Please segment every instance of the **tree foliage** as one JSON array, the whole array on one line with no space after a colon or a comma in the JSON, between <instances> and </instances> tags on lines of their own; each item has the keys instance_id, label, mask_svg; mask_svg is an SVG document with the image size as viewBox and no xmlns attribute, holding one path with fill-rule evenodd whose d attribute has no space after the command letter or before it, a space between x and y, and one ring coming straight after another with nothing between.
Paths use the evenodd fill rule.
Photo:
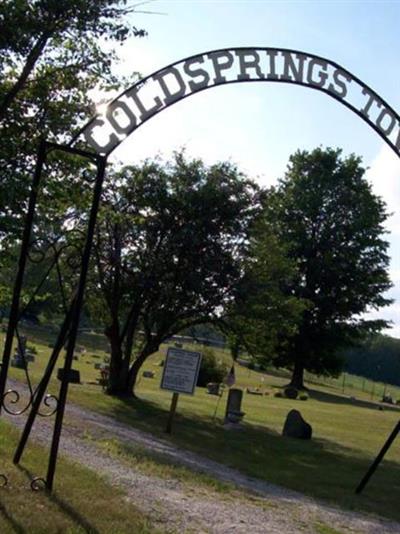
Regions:
<instances>
[{"instance_id":1,"label":"tree foliage","mask_svg":"<svg viewBox=\"0 0 400 534\"><path fill-rule=\"evenodd\" d=\"M92 92L119 88L125 80L114 72L113 64L117 62L116 46L122 43L130 36L139 36L145 34L129 22L129 14L135 10L124 0L3 0L0 5L0 307L6 307L10 301L10 289L13 283L22 224L26 213L27 200L40 137L53 142L66 142L94 112ZM64 231L73 225L79 226L87 213L92 185L87 179L90 175L90 167L80 159L58 153L56 158L49 158L43 176L33 229L32 241L46 261L40 265L30 261L26 279L26 286L40 280L41 272L46 269L55 249L64 249L72 234ZM48 310L58 310L61 301L54 308L56 273L52 273L52 278L39 296L42 308L48 302ZM28 298L32 288L24 288L23 299Z\"/></svg>"},{"instance_id":2,"label":"tree foliage","mask_svg":"<svg viewBox=\"0 0 400 534\"><path fill-rule=\"evenodd\" d=\"M235 288L233 301L229 303L220 321L221 328L226 334L231 349L233 360L237 358L241 350L247 352L253 359L265 364L272 361L277 355L277 348L285 343L296 331L300 315L307 305L306 301L290 293L287 289L292 282L296 272L295 263L286 253L285 245L278 237L269 221L261 214L254 222L250 230L248 244L242 267L242 275Z\"/></svg>"},{"instance_id":3,"label":"tree foliage","mask_svg":"<svg viewBox=\"0 0 400 534\"><path fill-rule=\"evenodd\" d=\"M112 176L113 188L107 188L94 245L95 270L97 274L89 291L92 303L92 314L103 320L111 347L110 393L131 394L139 369L148 356L158 350L159 345L171 336L196 324L212 321L231 296L240 275L240 263L244 248L249 222L257 208L257 191L255 185L242 177L232 165L223 163L207 167L199 160L187 161L183 154L177 154L174 161L167 165L154 161L147 162L143 167L127 167Z\"/></svg>"},{"instance_id":4,"label":"tree foliage","mask_svg":"<svg viewBox=\"0 0 400 534\"><path fill-rule=\"evenodd\" d=\"M387 217L384 202L372 192L370 184L366 180L360 158L353 155L343 158L340 150L318 148L310 152L300 151L291 156L287 171L277 188L271 191L265 207L266 216L287 248L288 254L296 263L297 274L287 288L287 293L311 304L303 311L298 330L289 343L282 346L276 364L294 366L293 385L302 386L303 369L322 374L339 372L341 365L337 349L354 341L365 333L378 330L386 325L384 321L367 319L363 314L370 309L377 309L391 302L383 294L391 286L387 272L389 260L387 253L388 244L383 238L384 229L383 225Z\"/></svg>"},{"instance_id":5,"label":"tree foliage","mask_svg":"<svg viewBox=\"0 0 400 534\"><path fill-rule=\"evenodd\" d=\"M345 363L345 370L350 373L388 384L392 384L400 386L400 340L384 335L379 334L369 337L358 346L349 348L343 350L341 355Z\"/></svg>"},{"instance_id":6,"label":"tree foliage","mask_svg":"<svg viewBox=\"0 0 400 534\"><path fill-rule=\"evenodd\" d=\"M213 350L209 348L204 348L201 350L202 356L197 383L197 387L206 387L208 383L222 383L224 379L228 373L228 368L225 362L218 360Z\"/></svg>"},{"instance_id":7,"label":"tree foliage","mask_svg":"<svg viewBox=\"0 0 400 534\"><path fill-rule=\"evenodd\" d=\"M19 231L20 220L23 213L39 138L43 137L55 142L69 140L83 121L88 119L94 111L90 91L94 89L116 88L123 81L113 73L112 64L117 59L115 49L112 45L124 42L130 35L142 35L143 31L130 25L126 16L133 10L124 0L2 0L0 7L0 237Z\"/></svg>"}]
</instances>

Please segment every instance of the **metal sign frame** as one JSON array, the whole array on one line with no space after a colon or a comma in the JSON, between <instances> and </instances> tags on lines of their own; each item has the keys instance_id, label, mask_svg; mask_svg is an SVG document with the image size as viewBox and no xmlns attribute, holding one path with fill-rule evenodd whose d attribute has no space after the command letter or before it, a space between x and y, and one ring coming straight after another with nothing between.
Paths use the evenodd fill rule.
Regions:
<instances>
[{"instance_id":1,"label":"metal sign frame","mask_svg":"<svg viewBox=\"0 0 400 534\"><path fill-rule=\"evenodd\" d=\"M143 124L168 107L196 93L213 87L235 83L264 82L294 84L320 91L333 98L355 113L373 129L400 158L400 116L374 91L358 78L336 63L322 57L300 51L281 48L241 47L215 50L192 56L171 64L132 85L106 106L105 112L96 115L65 145L51 143L44 139L40 142L22 239L18 266L13 291L9 320L0 373L0 410L4 409L7 396L6 386L12 346L21 314L20 300L29 250L33 221L43 168L50 151L70 152L96 164L97 172L80 271L79 282L74 296L66 311L65 317L44 374L37 388L31 391L30 412L14 457L14 463L19 463L28 440L36 416L41 415L40 406L42 402L48 407L48 397L45 392L62 348L67 342L67 348L63 376L55 409L49 415L56 415L46 480L41 477L32 481L32 488L37 489L42 486L52 491L68 388L68 378L71 367L82 307L92 243L108 156L131 134ZM389 439L390 445L400 429L398 424ZM0 481L7 485L7 476L0 473ZM19 393L12 391L15 398L19 399Z\"/></svg>"},{"instance_id":2,"label":"metal sign frame","mask_svg":"<svg viewBox=\"0 0 400 534\"><path fill-rule=\"evenodd\" d=\"M184 349L173 347L169 347L167 353L164 363L162 377L160 385L161 389L181 394L193 395L195 391L196 386L200 368L202 357L202 353L194 351L189 351ZM196 364L193 375L191 377L191 387L183 389L177 387L173 388L168 386L164 384L166 377L168 378L168 369L169 359L177 354L183 357L190 355L190 357L197 358Z\"/></svg>"}]
</instances>

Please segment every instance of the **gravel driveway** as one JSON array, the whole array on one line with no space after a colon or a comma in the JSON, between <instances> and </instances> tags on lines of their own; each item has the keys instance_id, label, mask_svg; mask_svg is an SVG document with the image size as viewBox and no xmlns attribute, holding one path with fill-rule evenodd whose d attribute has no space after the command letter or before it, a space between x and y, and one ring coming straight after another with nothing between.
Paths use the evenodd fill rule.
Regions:
<instances>
[{"instance_id":1,"label":"gravel driveway","mask_svg":"<svg viewBox=\"0 0 400 534\"><path fill-rule=\"evenodd\" d=\"M151 518L154 526L165 532L190 533L260 533L275 534L313 533L317 534L343 532L380 534L389 533L400 533L400 524L336 508L322 502L266 482L248 477L231 468L177 447L161 439L75 405L69 404L66 410L66 418L59 450L63 455L100 473L110 484L122 488L132 502ZM234 484L237 489L225 495L208 487L190 487L178 479L148 475L99 449L95 444L96 439L116 439L130 445L137 445L191 469L206 473L216 479ZM32 433L32 438L41 443L48 442L54 419L39 418ZM23 417L6 417L18 426L24 425ZM87 432L94 439L88 441Z\"/></svg>"}]
</instances>

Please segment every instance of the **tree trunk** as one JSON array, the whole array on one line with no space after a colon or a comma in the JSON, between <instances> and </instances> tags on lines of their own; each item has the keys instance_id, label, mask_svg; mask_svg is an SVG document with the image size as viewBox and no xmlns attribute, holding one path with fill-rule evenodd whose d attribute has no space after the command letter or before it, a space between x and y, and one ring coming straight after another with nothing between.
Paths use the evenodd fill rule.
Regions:
<instances>
[{"instance_id":1,"label":"tree trunk","mask_svg":"<svg viewBox=\"0 0 400 534\"><path fill-rule=\"evenodd\" d=\"M129 383L129 359L123 357L122 344L120 338L118 325L114 323L105 332L109 340L111 349L110 367L109 378L107 389L107 393L111 395L123 397L132 396L132 390Z\"/></svg>"},{"instance_id":2,"label":"tree trunk","mask_svg":"<svg viewBox=\"0 0 400 534\"><path fill-rule=\"evenodd\" d=\"M304 365L302 359L298 357L296 357L292 376L289 386L294 387L299 390L303 390L306 389L304 385Z\"/></svg>"},{"instance_id":3,"label":"tree trunk","mask_svg":"<svg viewBox=\"0 0 400 534\"><path fill-rule=\"evenodd\" d=\"M123 359L119 367L112 371L110 365L110 372L109 383L107 389L107 393L114 396L123 397L129 397L133 396L132 392L132 388L130 387L129 374L129 361Z\"/></svg>"},{"instance_id":4,"label":"tree trunk","mask_svg":"<svg viewBox=\"0 0 400 534\"><path fill-rule=\"evenodd\" d=\"M134 361L129 371L129 385L131 393L135 398L135 394L134 391L140 369L147 358L147 357L151 354L146 352L142 352Z\"/></svg>"}]
</instances>

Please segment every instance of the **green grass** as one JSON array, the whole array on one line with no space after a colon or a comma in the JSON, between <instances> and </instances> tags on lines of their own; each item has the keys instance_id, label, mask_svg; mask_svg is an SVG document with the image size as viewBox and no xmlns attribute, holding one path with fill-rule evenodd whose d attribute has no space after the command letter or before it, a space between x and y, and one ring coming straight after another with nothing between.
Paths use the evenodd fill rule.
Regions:
<instances>
[{"instance_id":1,"label":"green grass","mask_svg":"<svg viewBox=\"0 0 400 534\"><path fill-rule=\"evenodd\" d=\"M161 390L159 386L162 370L158 363L164 356L164 350L147 361L143 369L154 370L155 379L141 378L136 391L140 399L134 400L116 399L103 394L99 386L91 385L100 374L94 368L94 363L102 360L105 354L96 338L96 342L73 366L80 370L84 384L70 386L69 400L170 440L176 444L238 469L249 475L285 486L348 508L372 513L400 520L400 435L361 496L354 495L355 488L398 420L400 413L398 407L387 407L381 412L371 400L369 392L361 390L361 379L347 376L345 380L353 386L343 394L341 380L324 381L309 375L310 399L304 401L273 397L274 393L288 381L288 374L283 371L263 374L237 366L237 387L259 387L267 394L262 396L244 394L243 409L246 413L241 431L228 431L221 425L226 401L226 392L220 402L215 419L214 414L218 398L207 394L204 389L198 387L194 396L180 395L172 435L168 438L164 432L172 394ZM313 428L313 439L308 442L283 438L281 432L286 415L291 408L297 408ZM36 340L39 355L31 370L36 381L40 377L50 349L40 343L40 335ZM164 465L157 468L154 465L163 461L156 457L149 459L139 452L132 450L132 462L148 463L146 469L168 469ZM178 466L171 465L169 474L176 477L189 476L178 472ZM120 454L122 445L113 443L110 453ZM11 369L11 376L23 378L22 370ZM391 387L390 391L395 398L400 398L399 391ZM228 354L221 351L219 357L229 359ZM53 379L51 388L56 389L58 382ZM129 456L129 450L123 450L123 456Z\"/></svg>"},{"instance_id":2,"label":"green grass","mask_svg":"<svg viewBox=\"0 0 400 534\"><path fill-rule=\"evenodd\" d=\"M323 523L319 522L314 525L315 531L319 534L342 534L343 532L331 527L332 526L330 526Z\"/></svg>"},{"instance_id":3,"label":"green grass","mask_svg":"<svg viewBox=\"0 0 400 534\"><path fill-rule=\"evenodd\" d=\"M125 464L147 475L168 479L172 478L181 482L188 490L195 489L197 493L200 490L211 490L219 492L223 496L237 494L236 485L220 481L204 473L195 472L165 456L148 450L141 446L123 443L115 439L96 439L91 442L104 452L118 459ZM90 435L86 438L91 440Z\"/></svg>"},{"instance_id":4,"label":"green grass","mask_svg":"<svg viewBox=\"0 0 400 534\"><path fill-rule=\"evenodd\" d=\"M10 461L17 442L18 435L14 428L4 421L0 421L0 473L5 473L9 478L8 486L0 488L0 533L5 534L19 534L66 533L73 534L84 533L101 534L134 532L140 534L155 532L149 525L148 520L132 504L128 503L123 492L109 485L93 472L81 466L60 458L58 464L55 491L51 494L45 491L33 492L30 488L30 481L33 476L43 476L46 468L48 451L36 446L29 446L23 461L23 467L14 466Z\"/></svg>"}]
</instances>

